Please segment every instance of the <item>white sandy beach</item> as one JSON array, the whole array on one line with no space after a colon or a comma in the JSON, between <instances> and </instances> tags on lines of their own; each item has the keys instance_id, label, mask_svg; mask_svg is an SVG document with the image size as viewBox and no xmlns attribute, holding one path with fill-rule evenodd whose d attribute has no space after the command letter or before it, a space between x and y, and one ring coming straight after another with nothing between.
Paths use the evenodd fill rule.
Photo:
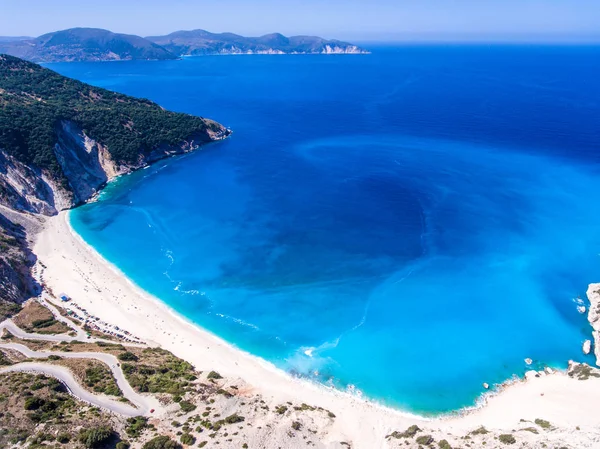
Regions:
<instances>
[{"instance_id":1,"label":"white sandy beach","mask_svg":"<svg viewBox=\"0 0 600 449\"><path fill-rule=\"evenodd\" d=\"M45 266L44 283L56 293L65 292L92 314L120 327L149 342L159 345L191 363L199 370L215 370L226 376L240 379L254 391L262 394L268 403L278 404L289 400L323 407L332 411L337 417L322 441L352 441L357 448L386 447L385 436L395 430L402 430L412 424L453 434L464 433L483 425L489 429L506 430L519 428L520 419L531 420L542 418L561 428L561 432L574 432L569 437L575 447L595 447L590 441L600 442L600 415L597 411L600 400L600 379L594 377L584 381L572 379L562 372L512 384L499 393L488 398L485 405L462 416L425 420L373 404L347 394L336 392L295 379L257 358L236 349L215 336L181 318L156 299L139 289L72 231L68 223L68 212L63 212L56 217L50 218L35 243L34 251ZM582 432L575 432L576 425L581 427Z\"/></svg>"}]
</instances>

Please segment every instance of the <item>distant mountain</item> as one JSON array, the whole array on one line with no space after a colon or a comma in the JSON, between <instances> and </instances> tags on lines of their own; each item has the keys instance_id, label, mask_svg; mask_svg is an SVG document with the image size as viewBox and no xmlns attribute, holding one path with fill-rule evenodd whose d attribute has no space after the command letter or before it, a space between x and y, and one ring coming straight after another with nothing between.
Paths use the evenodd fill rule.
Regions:
<instances>
[{"instance_id":1,"label":"distant mountain","mask_svg":"<svg viewBox=\"0 0 600 449\"><path fill-rule=\"evenodd\" d=\"M157 36L147 37L148 40L162 46L171 53L179 55L238 54L353 54L368 53L367 51L353 44L336 40L328 40L313 36L299 36L287 37L278 33L270 34L259 37L245 37L231 33L211 33L204 30L194 30L190 31L178 31L165 36Z\"/></svg>"},{"instance_id":2,"label":"distant mountain","mask_svg":"<svg viewBox=\"0 0 600 449\"><path fill-rule=\"evenodd\" d=\"M0 43L7 42L20 41L25 40L29 40L33 39L32 37L24 36L0 36Z\"/></svg>"},{"instance_id":3,"label":"distant mountain","mask_svg":"<svg viewBox=\"0 0 600 449\"><path fill-rule=\"evenodd\" d=\"M328 40L313 36L299 36L287 37L277 33L256 37L246 37L231 33L211 33L204 30L178 31L165 36L156 36L145 38L139 36L113 33L107 30L90 28L75 28L46 34L36 38L20 37L0 37L0 52L38 63L51 62L135 60L164 60L175 59L187 55L234 54L360 54L369 52L353 44L336 40Z\"/></svg>"},{"instance_id":4,"label":"distant mountain","mask_svg":"<svg viewBox=\"0 0 600 449\"><path fill-rule=\"evenodd\" d=\"M75 28L46 34L36 38L21 40L0 40L0 52L36 62L85 61L128 60L140 59L147 60L154 60L177 59L177 56L158 45L138 36L113 33L104 29L82 28Z\"/></svg>"}]
</instances>

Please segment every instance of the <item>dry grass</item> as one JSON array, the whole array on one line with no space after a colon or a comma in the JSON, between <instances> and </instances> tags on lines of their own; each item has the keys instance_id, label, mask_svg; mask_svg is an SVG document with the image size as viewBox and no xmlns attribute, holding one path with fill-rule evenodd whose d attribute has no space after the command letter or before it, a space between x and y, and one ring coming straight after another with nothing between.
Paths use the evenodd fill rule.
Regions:
<instances>
[{"instance_id":1,"label":"dry grass","mask_svg":"<svg viewBox=\"0 0 600 449\"><path fill-rule=\"evenodd\" d=\"M114 377L108 366L99 360L63 358L58 360L47 360L48 363L59 365L66 367L70 370L81 385L89 391L93 393L102 393L111 396L122 397L122 393L117 385Z\"/></svg>"},{"instance_id":2,"label":"dry grass","mask_svg":"<svg viewBox=\"0 0 600 449\"><path fill-rule=\"evenodd\" d=\"M14 316L13 320L17 326L26 331L31 333L52 334L61 334L70 332L71 330L68 326L61 322L57 321L51 311L35 300L28 301L20 312Z\"/></svg>"},{"instance_id":3,"label":"dry grass","mask_svg":"<svg viewBox=\"0 0 600 449\"><path fill-rule=\"evenodd\" d=\"M36 375L25 373L9 373L0 375L0 447L4 448L15 447L61 447L61 449L73 449L82 447L76 437L80 429L102 425L106 425L118 429L123 427L118 423L119 418L102 412L72 398L58 381L42 375ZM50 441L51 446L34 445L34 441L44 435L51 435L55 437L59 435L67 435L71 437L69 442L61 444ZM25 409L25 401L32 397L40 398L52 407L29 410Z\"/></svg>"}]
</instances>

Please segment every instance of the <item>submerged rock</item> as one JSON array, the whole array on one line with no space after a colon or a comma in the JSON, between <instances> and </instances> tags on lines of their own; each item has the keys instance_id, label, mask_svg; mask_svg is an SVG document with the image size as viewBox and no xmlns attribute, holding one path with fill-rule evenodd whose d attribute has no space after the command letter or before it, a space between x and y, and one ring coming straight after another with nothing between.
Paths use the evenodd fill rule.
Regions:
<instances>
[{"instance_id":1,"label":"submerged rock","mask_svg":"<svg viewBox=\"0 0 600 449\"><path fill-rule=\"evenodd\" d=\"M531 365L533 362L534 361L530 358L525 358L524 360L527 365Z\"/></svg>"},{"instance_id":2,"label":"submerged rock","mask_svg":"<svg viewBox=\"0 0 600 449\"><path fill-rule=\"evenodd\" d=\"M585 306L581 305L579 306L577 306L577 310L580 314L584 314L586 311L587 310Z\"/></svg>"},{"instance_id":3,"label":"submerged rock","mask_svg":"<svg viewBox=\"0 0 600 449\"><path fill-rule=\"evenodd\" d=\"M487 383L483 383L484 390L485 389L489 389L489 384Z\"/></svg>"}]
</instances>

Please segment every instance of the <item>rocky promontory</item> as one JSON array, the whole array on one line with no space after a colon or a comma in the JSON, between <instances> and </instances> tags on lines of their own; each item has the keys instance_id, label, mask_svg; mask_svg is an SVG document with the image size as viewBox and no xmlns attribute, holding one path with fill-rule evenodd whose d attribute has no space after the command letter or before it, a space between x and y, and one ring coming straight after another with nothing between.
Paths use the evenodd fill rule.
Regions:
<instances>
[{"instance_id":1,"label":"rocky promontory","mask_svg":"<svg viewBox=\"0 0 600 449\"><path fill-rule=\"evenodd\" d=\"M587 296L590 302L588 314L588 319L593 329L593 347L596 358L596 364L600 367L600 283L590 284L587 291Z\"/></svg>"},{"instance_id":2,"label":"rocky promontory","mask_svg":"<svg viewBox=\"0 0 600 449\"><path fill-rule=\"evenodd\" d=\"M87 201L104 187L106 183L117 176L139 169L166 157L192 151L207 143L226 138L231 132L218 123L201 117L171 112L150 101L119 94L70 79L38 65L7 55L0 55L0 192L0 270L3 280L0 284L0 299L24 300L31 291L28 281L28 274L33 256L27 249L27 229L19 221L26 225L38 216L49 216Z\"/></svg>"}]
</instances>

